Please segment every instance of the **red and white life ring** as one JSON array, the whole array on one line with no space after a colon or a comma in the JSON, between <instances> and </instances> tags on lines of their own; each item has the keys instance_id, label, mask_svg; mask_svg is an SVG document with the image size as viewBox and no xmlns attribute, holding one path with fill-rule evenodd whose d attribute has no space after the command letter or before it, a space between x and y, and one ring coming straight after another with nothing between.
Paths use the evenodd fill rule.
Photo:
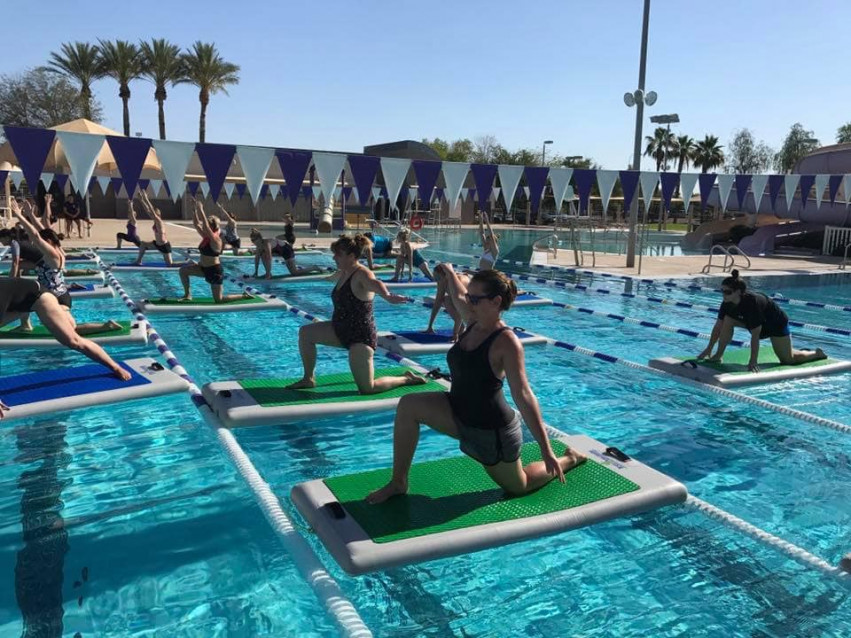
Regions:
<instances>
[{"instance_id":1,"label":"red and white life ring","mask_svg":"<svg viewBox=\"0 0 851 638\"><path fill-rule=\"evenodd\" d=\"M418 230L422 229L424 225L424 221L422 217L417 215L411 218L410 225L413 230Z\"/></svg>"}]
</instances>

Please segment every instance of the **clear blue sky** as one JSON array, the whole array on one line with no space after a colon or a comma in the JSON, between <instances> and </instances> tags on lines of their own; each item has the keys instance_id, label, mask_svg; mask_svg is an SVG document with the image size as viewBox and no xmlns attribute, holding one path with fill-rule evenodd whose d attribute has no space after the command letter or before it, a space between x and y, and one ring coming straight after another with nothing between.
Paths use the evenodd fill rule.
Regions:
<instances>
[{"instance_id":1,"label":"clear blue sky","mask_svg":"<svg viewBox=\"0 0 851 638\"><path fill-rule=\"evenodd\" d=\"M365 145L401 139L474 137L492 133L506 148L539 147L543 139L554 139L553 152L590 156L607 168L625 168L631 155L635 110L624 107L621 95L637 87L642 0L432 0L324 0L317 2L193 1L105 3L78 0L70 3L13 4L5 10L11 27L5 31L0 73L14 73L43 63L62 41L164 37L184 47L198 39L215 42L226 59L241 65L241 82L226 95L214 95L208 113L207 141L357 151ZM726 147L735 129L745 127L776 149L793 122L800 121L824 143L833 143L837 127L851 119L851 98L844 31L851 20L851 1L719 0L710 1L652 0L647 88L660 94L658 102L646 114L677 112L682 121L674 130L696 137L716 133ZM197 140L198 92L183 85L170 90L165 112L169 139ZM131 85L131 127L149 137L158 135L152 85L141 81ZM102 79L94 88L105 109L105 125L121 130L121 111L117 83Z\"/></svg>"}]
</instances>

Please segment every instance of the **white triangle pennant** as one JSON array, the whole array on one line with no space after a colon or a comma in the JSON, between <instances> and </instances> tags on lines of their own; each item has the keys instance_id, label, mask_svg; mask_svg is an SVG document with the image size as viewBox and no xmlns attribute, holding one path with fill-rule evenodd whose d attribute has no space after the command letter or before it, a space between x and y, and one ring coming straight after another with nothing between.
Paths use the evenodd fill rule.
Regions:
<instances>
[{"instance_id":1,"label":"white triangle pennant","mask_svg":"<svg viewBox=\"0 0 851 638\"><path fill-rule=\"evenodd\" d=\"M411 161L409 159L389 158L382 157L380 160L381 169L388 194L391 209L395 209L397 200L400 192L408 173Z\"/></svg>"},{"instance_id":2,"label":"white triangle pennant","mask_svg":"<svg viewBox=\"0 0 851 638\"><path fill-rule=\"evenodd\" d=\"M603 212L603 218L606 219L608 206L612 194L613 188L619 176L619 172L611 170L603 170L597 169L597 181L602 202Z\"/></svg>"},{"instance_id":3,"label":"white triangle pennant","mask_svg":"<svg viewBox=\"0 0 851 638\"><path fill-rule=\"evenodd\" d=\"M719 197L722 209L725 213L727 207L729 196L735 179L735 175L727 174L719 174L717 177L717 181L719 189Z\"/></svg>"},{"instance_id":4,"label":"white triangle pennant","mask_svg":"<svg viewBox=\"0 0 851 638\"><path fill-rule=\"evenodd\" d=\"M684 209L687 213L690 202L695 190L695 187L698 181L698 174L694 173L682 173L680 176L680 193L683 200Z\"/></svg>"},{"instance_id":5,"label":"white triangle pennant","mask_svg":"<svg viewBox=\"0 0 851 638\"><path fill-rule=\"evenodd\" d=\"M562 203L566 196L571 176L573 172L573 168L567 168L558 167L549 169L549 176L555 200L555 208L556 212L560 211Z\"/></svg>"},{"instance_id":6,"label":"white triangle pennant","mask_svg":"<svg viewBox=\"0 0 851 638\"><path fill-rule=\"evenodd\" d=\"M417 197L418 190L415 188L409 188L408 191L408 197L409 201L416 201Z\"/></svg>"},{"instance_id":7,"label":"white triangle pennant","mask_svg":"<svg viewBox=\"0 0 851 638\"><path fill-rule=\"evenodd\" d=\"M851 174L846 174L843 181L843 188L844 202L847 207L851 202Z\"/></svg>"},{"instance_id":8,"label":"white triangle pennant","mask_svg":"<svg viewBox=\"0 0 851 638\"><path fill-rule=\"evenodd\" d=\"M530 195L530 189L528 186L524 186L523 188L524 194L527 199L529 199Z\"/></svg>"},{"instance_id":9,"label":"white triangle pennant","mask_svg":"<svg viewBox=\"0 0 851 638\"><path fill-rule=\"evenodd\" d=\"M201 181L199 184L199 189L202 193L205 199L209 196L210 190L209 182L205 181Z\"/></svg>"},{"instance_id":10,"label":"white triangle pennant","mask_svg":"<svg viewBox=\"0 0 851 638\"><path fill-rule=\"evenodd\" d=\"M96 135L64 131L56 132L70 169L70 180L75 190L81 193L86 191L105 140L104 135Z\"/></svg>"},{"instance_id":11,"label":"white triangle pennant","mask_svg":"<svg viewBox=\"0 0 851 638\"><path fill-rule=\"evenodd\" d=\"M381 195L381 188L379 187L372 187L371 190L372 197L374 201L378 201Z\"/></svg>"},{"instance_id":12,"label":"white triangle pennant","mask_svg":"<svg viewBox=\"0 0 851 638\"><path fill-rule=\"evenodd\" d=\"M639 179L643 199L645 207L645 211L649 211L650 205L659 180L659 173L654 171L641 171Z\"/></svg>"},{"instance_id":13,"label":"white triangle pennant","mask_svg":"<svg viewBox=\"0 0 851 638\"><path fill-rule=\"evenodd\" d=\"M444 194L450 212L454 211L456 204L469 171L469 163L447 162L442 162L442 171L445 185Z\"/></svg>"},{"instance_id":14,"label":"white triangle pennant","mask_svg":"<svg viewBox=\"0 0 851 638\"><path fill-rule=\"evenodd\" d=\"M351 193L350 200L350 201L356 205L358 204L360 200L359 195L359 191L357 187L353 185Z\"/></svg>"},{"instance_id":15,"label":"white triangle pennant","mask_svg":"<svg viewBox=\"0 0 851 638\"><path fill-rule=\"evenodd\" d=\"M155 198L158 197L162 187L163 181L159 179L150 179L149 185L152 193Z\"/></svg>"},{"instance_id":16,"label":"white triangle pennant","mask_svg":"<svg viewBox=\"0 0 851 638\"><path fill-rule=\"evenodd\" d=\"M258 199L265 178L274 155L274 149L265 147L249 146L237 146L237 153L245 178L248 192L251 197L252 202L256 203Z\"/></svg>"},{"instance_id":17,"label":"white triangle pennant","mask_svg":"<svg viewBox=\"0 0 851 638\"><path fill-rule=\"evenodd\" d=\"M20 171L12 171L9 173L9 177L16 189L20 189L23 178L23 173Z\"/></svg>"},{"instance_id":18,"label":"white triangle pennant","mask_svg":"<svg viewBox=\"0 0 851 638\"><path fill-rule=\"evenodd\" d=\"M520 165L498 165L498 173L507 212L511 209L514 197L518 186L523 174L524 166Z\"/></svg>"},{"instance_id":19,"label":"white triangle pennant","mask_svg":"<svg viewBox=\"0 0 851 638\"><path fill-rule=\"evenodd\" d=\"M190 143L160 140L153 140L152 144L156 152L165 180L168 184L174 203L183 196L186 187L185 178L186 170L194 152L195 147L194 143Z\"/></svg>"},{"instance_id":20,"label":"white triangle pennant","mask_svg":"<svg viewBox=\"0 0 851 638\"><path fill-rule=\"evenodd\" d=\"M460 198L462 202L464 202L468 200L469 194L469 190L471 190L467 188L464 188L460 189Z\"/></svg>"},{"instance_id":21,"label":"white triangle pennant","mask_svg":"<svg viewBox=\"0 0 851 638\"><path fill-rule=\"evenodd\" d=\"M819 208L821 204L824 194L831 175L819 174L815 178L815 189L816 207Z\"/></svg>"},{"instance_id":22,"label":"white triangle pennant","mask_svg":"<svg viewBox=\"0 0 851 638\"><path fill-rule=\"evenodd\" d=\"M754 214L758 214L761 201L764 195L769 176L767 175L753 175L751 183L751 186L754 199Z\"/></svg>"},{"instance_id":23,"label":"white triangle pennant","mask_svg":"<svg viewBox=\"0 0 851 638\"><path fill-rule=\"evenodd\" d=\"M341 154L318 152L313 152L313 161L319 181L321 191L325 199L326 205L330 202L334 194L337 183L346 161L346 156Z\"/></svg>"},{"instance_id":24,"label":"white triangle pennant","mask_svg":"<svg viewBox=\"0 0 851 638\"><path fill-rule=\"evenodd\" d=\"M49 190L51 184L53 180L53 173L45 172L41 172L40 180L46 189Z\"/></svg>"},{"instance_id":25,"label":"white triangle pennant","mask_svg":"<svg viewBox=\"0 0 851 638\"><path fill-rule=\"evenodd\" d=\"M280 185L276 183L274 184L270 184L268 191L268 196L273 200L277 198L280 194Z\"/></svg>"},{"instance_id":26,"label":"white triangle pennant","mask_svg":"<svg viewBox=\"0 0 851 638\"><path fill-rule=\"evenodd\" d=\"M236 184L233 182L226 182L222 185L227 198L230 199L232 198L235 188Z\"/></svg>"},{"instance_id":27,"label":"white triangle pennant","mask_svg":"<svg viewBox=\"0 0 851 638\"><path fill-rule=\"evenodd\" d=\"M97 183L98 183L103 194L106 194L108 188L111 182L110 177L106 176L96 176Z\"/></svg>"},{"instance_id":28,"label":"white triangle pennant","mask_svg":"<svg viewBox=\"0 0 851 638\"><path fill-rule=\"evenodd\" d=\"M501 191L501 187L493 187L492 190L491 199L492 199L494 203L498 202L499 196Z\"/></svg>"},{"instance_id":29,"label":"white triangle pennant","mask_svg":"<svg viewBox=\"0 0 851 638\"><path fill-rule=\"evenodd\" d=\"M318 201L322 195L322 188L319 186L314 185L312 188L312 192L314 200Z\"/></svg>"},{"instance_id":30,"label":"white triangle pennant","mask_svg":"<svg viewBox=\"0 0 851 638\"><path fill-rule=\"evenodd\" d=\"M798 186L800 179L800 174L787 174L784 181L784 186L786 201L787 212L790 211L795 192Z\"/></svg>"},{"instance_id":31,"label":"white triangle pennant","mask_svg":"<svg viewBox=\"0 0 851 638\"><path fill-rule=\"evenodd\" d=\"M333 195L334 201L339 201L341 198L342 191L342 187L338 185L334 188Z\"/></svg>"}]
</instances>

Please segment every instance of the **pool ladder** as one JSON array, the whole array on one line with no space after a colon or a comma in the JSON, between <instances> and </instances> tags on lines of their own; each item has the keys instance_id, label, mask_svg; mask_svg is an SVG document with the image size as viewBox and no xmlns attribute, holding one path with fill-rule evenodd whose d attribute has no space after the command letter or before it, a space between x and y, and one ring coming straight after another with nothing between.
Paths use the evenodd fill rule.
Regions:
<instances>
[{"instance_id":1,"label":"pool ladder","mask_svg":"<svg viewBox=\"0 0 851 638\"><path fill-rule=\"evenodd\" d=\"M839 264L838 268L841 270L845 270L848 262L849 250L851 247L851 242L845 246L843 258L842 262Z\"/></svg>"},{"instance_id":2,"label":"pool ladder","mask_svg":"<svg viewBox=\"0 0 851 638\"><path fill-rule=\"evenodd\" d=\"M752 266L749 256L737 246L733 245L726 247L720 244L715 244L710 248L709 260L702 270L702 274L710 274L712 267L720 268L724 272L729 272L737 265L741 268L748 269ZM714 255L724 255L724 262L720 265L712 263ZM743 257L746 265L736 264L736 256Z\"/></svg>"}]
</instances>

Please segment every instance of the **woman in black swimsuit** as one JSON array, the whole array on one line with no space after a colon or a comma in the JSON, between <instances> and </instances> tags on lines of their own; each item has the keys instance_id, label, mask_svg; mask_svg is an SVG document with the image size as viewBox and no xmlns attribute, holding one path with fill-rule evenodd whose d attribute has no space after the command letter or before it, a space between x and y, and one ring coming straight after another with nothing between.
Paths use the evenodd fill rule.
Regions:
<instances>
[{"instance_id":1,"label":"woman in black swimsuit","mask_svg":"<svg viewBox=\"0 0 851 638\"><path fill-rule=\"evenodd\" d=\"M349 365L360 394L374 394L387 391L400 386L424 384L426 380L410 372L402 376L374 378L373 356L377 343L377 338L373 312L373 299L376 293L390 303L397 304L405 303L408 298L393 293L366 268L358 261L368 241L363 235L352 237L343 235L330 246L338 269L329 279L337 282L331 294L334 307L332 321L318 322L303 326L299 329L299 348L304 369L304 378L288 387L295 389L315 387L316 348L317 344L345 348L349 353Z\"/></svg>"},{"instance_id":2,"label":"woman in black swimsuit","mask_svg":"<svg viewBox=\"0 0 851 638\"><path fill-rule=\"evenodd\" d=\"M449 282L450 292L468 327L447 355L452 381L450 393L432 392L407 395L398 404L394 427L394 456L392 479L387 485L369 495L367 501L376 504L408 491L408 476L419 438L420 425L424 424L460 441L460 450L482 464L493 481L511 495L520 495L536 490L557 477L564 483L564 473L585 461L584 455L569 449L560 457L555 456L546 433L537 400L526 378L523 347L513 331L502 322L501 313L510 307L517 293L515 283L496 270L483 270L475 274L466 288L449 265L439 264ZM520 419L506 402L503 393L503 379L507 379L513 397L523 419L539 444L543 460L523 466L520 457L522 438Z\"/></svg>"},{"instance_id":3,"label":"woman in black swimsuit","mask_svg":"<svg viewBox=\"0 0 851 638\"><path fill-rule=\"evenodd\" d=\"M823 350L806 351L793 349L788 323L788 318L784 311L772 300L762 293L748 292L746 282L739 277L739 270L732 270L731 276L722 281L721 288L723 299L708 345L696 358L717 362L721 361L725 350L732 338L735 327L744 327L751 333L750 348L751 352L748 368L750 372L759 372L758 359L761 339L770 338L773 349L780 362L785 365L795 365L827 358ZM712 349L717 341L719 347L713 356Z\"/></svg>"},{"instance_id":4,"label":"woman in black swimsuit","mask_svg":"<svg viewBox=\"0 0 851 638\"><path fill-rule=\"evenodd\" d=\"M119 379L126 380L130 378L129 372L120 366L96 343L79 335L72 324L69 313L64 310L55 296L44 291L36 281L17 278L0 278L0 327L21 318L31 312L35 312L43 324L60 344L83 354L92 360L110 369Z\"/></svg>"},{"instance_id":5,"label":"woman in black swimsuit","mask_svg":"<svg viewBox=\"0 0 851 638\"><path fill-rule=\"evenodd\" d=\"M200 255L198 263L192 262L182 265L179 270L180 279L185 293L180 300L188 302L192 300L190 285L190 277L203 277L210 286L213 299L217 303L225 303L252 296L247 293L223 296L224 271L220 261L220 256L223 251L223 241L220 236L220 222L216 216L206 217L202 203L194 199L194 217L193 224L202 239L198 247Z\"/></svg>"},{"instance_id":6,"label":"woman in black swimsuit","mask_svg":"<svg viewBox=\"0 0 851 638\"><path fill-rule=\"evenodd\" d=\"M139 246L139 251L135 265L141 265L145 252L150 249L154 249L162 254L164 262L169 266L173 265L172 250L172 246L168 240L163 221L160 211L153 205L144 190L140 190L139 194L144 210L153 221L154 240L152 242L140 241Z\"/></svg>"}]
</instances>

